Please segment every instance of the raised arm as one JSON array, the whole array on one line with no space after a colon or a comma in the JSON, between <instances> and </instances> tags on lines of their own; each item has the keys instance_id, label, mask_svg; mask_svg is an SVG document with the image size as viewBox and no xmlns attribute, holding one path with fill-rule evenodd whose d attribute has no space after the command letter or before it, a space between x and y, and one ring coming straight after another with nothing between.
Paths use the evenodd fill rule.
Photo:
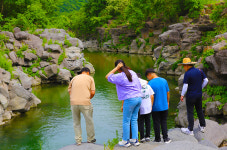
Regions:
<instances>
[{"instance_id":1,"label":"raised arm","mask_svg":"<svg viewBox=\"0 0 227 150\"><path fill-rule=\"evenodd\" d=\"M122 67L123 67L123 63L119 63L116 67L107 74L105 78L108 79L108 77L112 74L113 74L119 69Z\"/></svg>"}]
</instances>

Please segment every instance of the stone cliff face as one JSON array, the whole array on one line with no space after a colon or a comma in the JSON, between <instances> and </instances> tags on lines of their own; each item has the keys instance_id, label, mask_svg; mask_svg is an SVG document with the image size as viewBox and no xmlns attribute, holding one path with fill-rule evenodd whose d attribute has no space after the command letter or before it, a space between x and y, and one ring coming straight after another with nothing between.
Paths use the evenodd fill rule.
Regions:
<instances>
[{"instance_id":1,"label":"stone cliff face","mask_svg":"<svg viewBox=\"0 0 227 150\"><path fill-rule=\"evenodd\" d=\"M14 28L14 33L6 31L1 31L0 34L7 37L3 44L1 51L9 51L3 55L7 59L12 62L14 70L12 73L0 68L0 125L3 124L9 120L14 116L19 113L28 111L32 107L36 107L41 101L32 93L32 86L34 86L46 83L68 83L76 72L80 70L83 66L90 68L92 74L95 72L93 65L86 61L82 52L84 48L83 43L79 39L70 37L66 31L62 29L42 29L36 30L35 34L31 34L26 31L22 31L18 28Z\"/></svg>"}]
</instances>

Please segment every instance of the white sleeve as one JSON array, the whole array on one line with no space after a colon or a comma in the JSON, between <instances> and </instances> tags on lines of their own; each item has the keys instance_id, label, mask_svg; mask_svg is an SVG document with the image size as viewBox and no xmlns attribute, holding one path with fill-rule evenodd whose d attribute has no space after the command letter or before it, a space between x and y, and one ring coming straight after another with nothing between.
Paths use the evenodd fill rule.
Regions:
<instances>
[{"instance_id":1,"label":"white sleeve","mask_svg":"<svg viewBox=\"0 0 227 150\"><path fill-rule=\"evenodd\" d=\"M183 84L182 93L181 91L181 96L184 96L186 93L188 88L188 84Z\"/></svg>"},{"instance_id":2,"label":"white sleeve","mask_svg":"<svg viewBox=\"0 0 227 150\"><path fill-rule=\"evenodd\" d=\"M154 95L155 94L152 88L148 85L148 88L150 92L150 95Z\"/></svg>"},{"instance_id":3,"label":"white sleeve","mask_svg":"<svg viewBox=\"0 0 227 150\"><path fill-rule=\"evenodd\" d=\"M202 90L208 83L208 78L205 78L203 81L202 86Z\"/></svg>"}]
</instances>

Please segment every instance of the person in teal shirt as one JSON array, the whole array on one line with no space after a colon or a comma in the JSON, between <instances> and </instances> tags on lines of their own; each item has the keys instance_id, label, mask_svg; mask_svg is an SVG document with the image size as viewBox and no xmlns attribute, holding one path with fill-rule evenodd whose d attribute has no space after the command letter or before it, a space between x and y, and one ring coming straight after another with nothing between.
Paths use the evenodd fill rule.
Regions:
<instances>
[{"instance_id":1,"label":"person in teal shirt","mask_svg":"<svg viewBox=\"0 0 227 150\"><path fill-rule=\"evenodd\" d=\"M153 126L155 134L155 138L154 142L161 142L160 131L160 125L162 130L163 139L165 143L170 143L171 141L168 137L167 124L167 120L169 105L170 94L168 84L166 80L164 78L158 77L154 70L155 69L147 69L145 74L148 80L149 80L148 85L150 85L154 92L154 101L152 109Z\"/></svg>"}]
</instances>

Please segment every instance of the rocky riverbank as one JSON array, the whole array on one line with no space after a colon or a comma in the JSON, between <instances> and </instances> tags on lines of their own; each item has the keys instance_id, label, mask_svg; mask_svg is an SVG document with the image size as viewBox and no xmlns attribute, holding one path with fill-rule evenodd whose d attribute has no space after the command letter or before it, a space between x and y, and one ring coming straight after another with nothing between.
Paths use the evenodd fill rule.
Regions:
<instances>
[{"instance_id":1,"label":"rocky riverbank","mask_svg":"<svg viewBox=\"0 0 227 150\"><path fill-rule=\"evenodd\" d=\"M126 148L120 147L117 144L114 148L114 150L121 150L125 149L136 150L144 150L148 149L159 150L183 150L181 149L188 150L215 150L219 149L222 150L226 150L227 148L227 147L219 147L222 143L223 141L227 139L227 124L223 125L219 125L216 121L206 120L207 124L206 131L205 133L201 133L199 130L198 125L199 124L198 119L195 123L194 132L195 136L192 136L186 135L181 132L179 128L171 129L169 132L169 136L172 140L171 144L166 144L162 142L160 143L149 142L142 144L138 147L131 146L130 148ZM81 146L71 145L63 148L59 150L82 150L86 149L93 150L102 150L105 148L103 147L104 146L91 144L83 143Z\"/></svg>"},{"instance_id":2,"label":"rocky riverbank","mask_svg":"<svg viewBox=\"0 0 227 150\"><path fill-rule=\"evenodd\" d=\"M84 66L90 68L92 74L95 72L93 67L84 57L82 50L84 49L83 44L78 38L72 38L64 29L37 29L34 33L30 33L27 31L22 31L18 28L14 28L14 32L2 31L0 33L1 39L1 54L6 64L13 64L7 66L3 65L7 70L0 68L0 125L2 125L9 121L13 117L21 113L27 112L30 108L35 107L42 102L32 92L32 86L35 86L48 83L56 83L61 84L70 82L71 78Z\"/></svg>"}]
</instances>

